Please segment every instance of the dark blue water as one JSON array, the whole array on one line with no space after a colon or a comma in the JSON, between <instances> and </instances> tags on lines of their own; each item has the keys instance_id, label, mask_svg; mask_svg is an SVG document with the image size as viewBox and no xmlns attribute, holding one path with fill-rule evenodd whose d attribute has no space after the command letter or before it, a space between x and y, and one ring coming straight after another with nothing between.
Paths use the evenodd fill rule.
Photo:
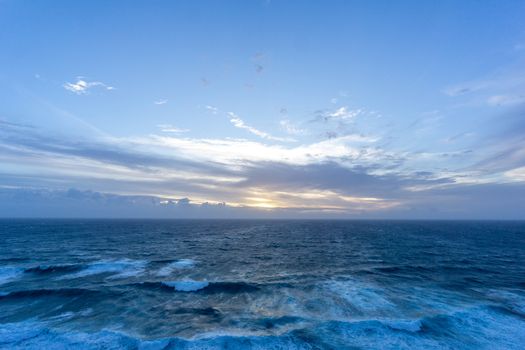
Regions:
<instances>
[{"instance_id":1,"label":"dark blue water","mask_svg":"<svg viewBox=\"0 0 525 350\"><path fill-rule=\"evenodd\" d=\"M2 220L0 224L0 348L5 349L412 349L525 349L525 222L390 222L300 221L80 221Z\"/></svg>"}]
</instances>

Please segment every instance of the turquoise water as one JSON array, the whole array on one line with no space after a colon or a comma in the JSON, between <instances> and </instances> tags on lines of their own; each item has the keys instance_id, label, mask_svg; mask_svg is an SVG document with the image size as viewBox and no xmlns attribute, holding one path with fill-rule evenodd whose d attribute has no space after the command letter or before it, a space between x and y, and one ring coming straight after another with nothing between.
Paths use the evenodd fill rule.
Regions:
<instances>
[{"instance_id":1,"label":"turquoise water","mask_svg":"<svg viewBox=\"0 0 525 350\"><path fill-rule=\"evenodd\" d=\"M396 349L525 349L525 222L413 222L391 221L232 221L178 220L0 220L0 348L6 349Z\"/></svg>"}]
</instances>

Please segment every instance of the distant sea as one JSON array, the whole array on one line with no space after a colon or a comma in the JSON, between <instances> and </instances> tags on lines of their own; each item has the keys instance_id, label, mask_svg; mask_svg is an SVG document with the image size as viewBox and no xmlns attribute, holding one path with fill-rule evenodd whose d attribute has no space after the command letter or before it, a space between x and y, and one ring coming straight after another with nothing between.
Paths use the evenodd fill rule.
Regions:
<instances>
[{"instance_id":1,"label":"distant sea","mask_svg":"<svg viewBox=\"0 0 525 350\"><path fill-rule=\"evenodd\" d=\"M0 220L0 349L525 349L525 222L368 221L156 220Z\"/></svg>"}]
</instances>

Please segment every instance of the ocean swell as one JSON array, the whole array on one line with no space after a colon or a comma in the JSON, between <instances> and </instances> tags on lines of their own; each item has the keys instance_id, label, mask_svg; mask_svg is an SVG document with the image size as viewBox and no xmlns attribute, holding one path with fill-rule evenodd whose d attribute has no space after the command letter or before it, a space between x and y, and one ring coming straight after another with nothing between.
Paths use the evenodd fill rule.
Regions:
<instances>
[{"instance_id":1,"label":"ocean swell","mask_svg":"<svg viewBox=\"0 0 525 350\"><path fill-rule=\"evenodd\" d=\"M352 348L375 349L411 349L415 348L428 349L492 349L490 345L497 340L499 349L519 350L525 339L525 332L520 323L511 317L491 312L488 308L470 308L456 313L439 315L413 320L367 320L350 322L334 321L325 321L306 328L299 327L276 335L260 335L256 333L237 330L204 333L190 338L172 337L149 340L136 336L108 329L92 333L75 330L61 331L44 322L27 321L0 325L0 347L12 349L72 348L85 349L246 349L347 349ZM293 323L303 321L292 318L285 318L275 322ZM454 336L445 343L445 337Z\"/></svg>"}]
</instances>

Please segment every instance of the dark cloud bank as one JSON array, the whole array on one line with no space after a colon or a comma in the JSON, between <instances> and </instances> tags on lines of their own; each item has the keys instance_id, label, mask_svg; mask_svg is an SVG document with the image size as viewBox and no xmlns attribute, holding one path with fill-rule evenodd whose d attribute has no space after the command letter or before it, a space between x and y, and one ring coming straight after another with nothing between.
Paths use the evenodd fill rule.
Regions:
<instances>
[{"instance_id":1,"label":"dark cloud bank","mask_svg":"<svg viewBox=\"0 0 525 350\"><path fill-rule=\"evenodd\" d=\"M344 219L502 219L518 220L524 219L525 207L525 188L511 184L499 185L486 185L464 186L458 188L427 192L423 195L408 198L398 207L385 210L367 211L350 211L333 212L316 209L291 208L270 210L246 207L234 207L224 203L212 204L208 203L196 204L185 198L170 200L152 196L128 196L73 189L65 190L56 190L5 188L0 189L0 217L5 218L161 218L170 219L193 218L228 219L271 218L284 219L288 218L307 219L325 218Z\"/></svg>"}]
</instances>

